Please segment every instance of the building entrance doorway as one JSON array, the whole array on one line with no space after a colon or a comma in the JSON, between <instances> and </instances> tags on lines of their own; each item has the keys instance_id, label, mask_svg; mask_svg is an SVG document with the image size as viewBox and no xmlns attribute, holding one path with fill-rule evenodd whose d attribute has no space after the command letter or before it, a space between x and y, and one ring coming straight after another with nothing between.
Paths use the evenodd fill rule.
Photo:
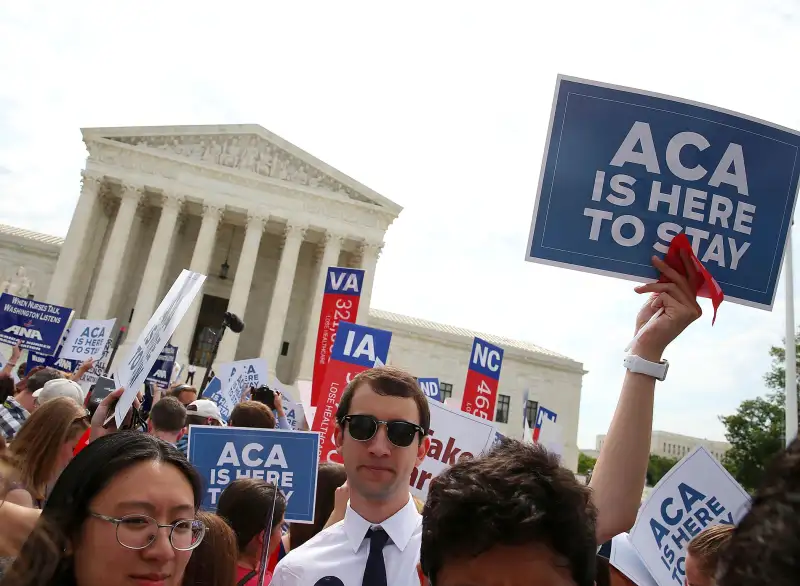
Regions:
<instances>
[{"instance_id":1,"label":"building entrance doorway","mask_svg":"<svg viewBox=\"0 0 800 586\"><path fill-rule=\"evenodd\" d=\"M190 363L201 368L208 367L214 342L220 331L224 314L227 310L229 299L204 294L202 300L201 305L189 355Z\"/></svg>"}]
</instances>

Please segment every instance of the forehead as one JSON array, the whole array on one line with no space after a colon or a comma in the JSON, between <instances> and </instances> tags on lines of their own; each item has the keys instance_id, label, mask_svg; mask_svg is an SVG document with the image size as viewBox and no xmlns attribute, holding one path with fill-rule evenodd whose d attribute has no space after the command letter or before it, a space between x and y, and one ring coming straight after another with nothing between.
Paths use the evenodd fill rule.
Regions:
<instances>
[{"instance_id":1,"label":"forehead","mask_svg":"<svg viewBox=\"0 0 800 586\"><path fill-rule=\"evenodd\" d=\"M194 494L191 485L181 471L173 465L153 460L137 463L116 474L112 480L92 500L92 507L101 508L105 514L114 514L122 512L115 509L123 503L136 502L149 503L152 509L169 509L188 506L194 509Z\"/></svg>"},{"instance_id":2,"label":"forehead","mask_svg":"<svg viewBox=\"0 0 800 586\"><path fill-rule=\"evenodd\" d=\"M419 424L419 410L413 397L399 397L377 394L369 382L363 382L354 390L348 414L367 414L372 415L379 419L386 420L401 419Z\"/></svg>"},{"instance_id":3,"label":"forehead","mask_svg":"<svg viewBox=\"0 0 800 586\"><path fill-rule=\"evenodd\" d=\"M436 586L575 586L570 570L558 562L557 556L546 546L539 544L531 544L519 546L498 545L473 558L448 558L438 573Z\"/></svg>"}]
</instances>

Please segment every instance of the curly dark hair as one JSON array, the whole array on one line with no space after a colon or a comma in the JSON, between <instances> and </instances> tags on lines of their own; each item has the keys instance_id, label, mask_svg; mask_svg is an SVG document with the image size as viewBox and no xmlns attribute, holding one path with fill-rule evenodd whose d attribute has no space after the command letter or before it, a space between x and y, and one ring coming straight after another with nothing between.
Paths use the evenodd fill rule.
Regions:
<instances>
[{"instance_id":1,"label":"curly dark hair","mask_svg":"<svg viewBox=\"0 0 800 586\"><path fill-rule=\"evenodd\" d=\"M800 574L800 437L772 462L768 469L763 482L755 494L750 510L735 530L731 539L722 553L718 570L718 583L722 586L760 586L766 584L773 586L796 585Z\"/></svg>"},{"instance_id":2,"label":"curly dark hair","mask_svg":"<svg viewBox=\"0 0 800 586\"><path fill-rule=\"evenodd\" d=\"M561 467L556 457L539 446L506 439L487 454L472 460L462 460L441 474L432 481L423 513L423 528L420 560L422 571L434 586L438 574L445 564L459 558L473 558L499 545L513 546L543 544L550 548L568 567L577 586L594 586L596 541L595 536L596 510L590 499L590 489L580 484L571 472Z\"/></svg>"}]
</instances>

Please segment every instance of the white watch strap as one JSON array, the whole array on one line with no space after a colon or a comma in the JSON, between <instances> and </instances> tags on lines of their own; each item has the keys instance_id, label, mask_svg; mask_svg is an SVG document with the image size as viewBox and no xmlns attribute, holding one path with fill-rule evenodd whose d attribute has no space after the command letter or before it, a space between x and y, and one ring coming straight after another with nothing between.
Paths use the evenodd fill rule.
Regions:
<instances>
[{"instance_id":1,"label":"white watch strap","mask_svg":"<svg viewBox=\"0 0 800 586\"><path fill-rule=\"evenodd\" d=\"M669 365L668 361L665 360L659 363L652 362L635 355L627 355L624 360L624 366L631 372L650 376L660 381L665 380Z\"/></svg>"}]
</instances>

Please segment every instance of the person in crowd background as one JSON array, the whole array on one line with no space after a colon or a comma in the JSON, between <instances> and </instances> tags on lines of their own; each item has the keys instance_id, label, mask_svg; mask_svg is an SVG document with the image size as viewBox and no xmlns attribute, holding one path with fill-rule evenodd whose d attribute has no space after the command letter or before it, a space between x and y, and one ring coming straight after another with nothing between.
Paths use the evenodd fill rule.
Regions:
<instances>
[{"instance_id":1,"label":"person in crowd background","mask_svg":"<svg viewBox=\"0 0 800 586\"><path fill-rule=\"evenodd\" d=\"M717 583L722 586L795 586L800 576L800 438L795 438L786 450L770 464L761 485L756 492L748 512L739 524L722 552L717 571Z\"/></svg>"},{"instance_id":2,"label":"person in crowd background","mask_svg":"<svg viewBox=\"0 0 800 586\"><path fill-rule=\"evenodd\" d=\"M13 397L15 390L15 384L13 379L10 375L6 374L0 374L0 405L4 404L8 397Z\"/></svg>"},{"instance_id":3,"label":"person in crowd background","mask_svg":"<svg viewBox=\"0 0 800 586\"><path fill-rule=\"evenodd\" d=\"M12 463L17 474L16 482L4 497L6 501L29 507L41 508L46 497L48 486L53 484L72 459L74 447L80 437L89 426L86 410L67 397L59 397L50 400L35 411L25 422L9 448Z\"/></svg>"},{"instance_id":4,"label":"person in crowd background","mask_svg":"<svg viewBox=\"0 0 800 586\"><path fill-rule=\"evenodd\" d=\"M686 586L715 586L717 568L720 555L731 539L735 528L731 525L722 524L706 528L689 543L685 560L686 580Z\"/></svg>"},{"instance_id":5,"label":"person in crowd background","mask_svg":"<svg viewBox=\"0 0 800 586\"><path fill-rule=\"evenodd\" d=\"M71 380L64 378L57 378L45 382L42 388L34 392L33 395L36 409L46 402L58 397L66 397L71 399L80 406L84 406L84 398L83 391L79 384Z\"/></svg>"},{"instance_id":6,"label":"person in crowd background","mask_svg":"<svg viewBox=\"0 0 800 586\"><path fill-rule=\"evenodd\" d=\"M423 526L420 562L423 573L434 586L501 583L506 585L529 584L532 576L540 586L594 586L596 545L595 536L596 511L590 497L590 489L578 482L570 471L560 467L558 458L537 445L505 440L487 454L475 459L463 459L432 480L423 514Z\"/></svg>"},{"instance_id":7,"label":"person in crowd background","mask_svg":"<svg viewBox=\"0 0 800 586\"><path fill-rule=\"evenodd\" d=\"M194 377L196 372L196 368L197 367L190 363L187 369L187 373L186 384L193 385L194 381Z\"/></svg>"},{"instance_id":8,"label":"person in crowd background","mask_svg":"<svg viewBox=\"0 0 800 586\"><path fill-rule=\"evenodd\" d=\"M239 427L269 429L275 429L276 421L272 410L261 402L249 400L251 401L244 401L236 405L232 411L229 420L228 425L232 427Z\"/></svg>"},{"instance_id":9,"label":"person in crowd background","mask_svg":"<svg viewBox=\"0 0 800 586\"><path fill-rule=\"evenodd\" d=\"M122 431L99 437L82 450L58 480L36 526L6 576L3 586L65 585L86 586L118 586L150 583L165 586L180 586L192 551L203 539L205 527L194 518L202 496L202 482L197 472L173 446L150 435L132 431Z\"/></svg>"},{"instance_id":10,"label":"person in crowd background","mask_svg":"<svg viewBox=\"0 0 800 586\"><path fill-rule=\"evenodd\" d=\"M186 423L187 411L183 404L177 398L170 396L163 398L154 404L151 409L148 421L148 429L149 433L174 445L178 442L183 435Z\"/></svg>"},{"instance_id":11,"label":"person in crowd background","mask_svg":"<svg viewBox=\"0 0 800 586\"><path fill-rule=\"evenodd\" d=\"M217 515L208 512L198 511L196 517L206 527L204 538L194 551L184 573L183 586L236 586L237 562L238 552L235 533L223 519Z\"/></svg>"},{"instance_id":12,"label":"person in crowd background","mask_svg":"<svg viewBox=\"0 0 800 586\"><path fill-rule=\"evenodd\" d=\"M281 393L270 388L265 385L260 387L251 389L249 393L249 399L263 404L272 410L273 415L276 419L278 429L291 430L291 425L286 417L283 405L283 397Z\"/></svg>"},{"instance_id":13,"label":"person in crowd background","mask_svg":"<svg viewBox=\"0 0 800 586\"><path fill-rule=\"evenodd\" d=\"M187 406L198 399L198 392L196 388L187 384L181 384L176 386L170 391L170 395L177 399L185 406Z\"/></svg>"},{"instance_id":14,"label":"person in crowd background","mask_svg":"<svg viewBox=\"0 0 800 586\"><path fill-rule=\"evenodd\" d=\"M267 560L279 546L281 541L281 529L286 509L286 499L282 492L273 485L259 479L241 478L230 483L220 495L217 507L217 514L227 522L236 534L238 550L237 586L257 586L261 555L268 539L269 550L267 554ZM265 529L270 515L273 511L274 503L274 511L269 535ZM266 571L265 584L269 584L272 577L269 571Z\"/></svg>"},{"instance_id":15,"label":"person in crowd background","mask_svg":"<svg viewBox=\"0 0 800 586\"><path fill-rule=\"evenodd\" d=\"M186 456L188 448L188 440L189 426L194 425L225 426L225 422L222 417L218 407L213 401L206 399L199 399L194 401L186 408L187 412L185 433L175 445Z\"/></svg>"},{"instance_id":16,"label":"person in crowd background","mask_svg":"<svg viewBox=\"0 0 800 586\"><path fill-rule=\"evenodd\" d=\"M4 435L6 440L12 440L25 421L35 409L35 400L32 394L42 388L47 381L63 377L61 373L51 368L42 368L27 377L14 397L8 397L0 408L0 430Z\"/></svg>"}]
</instances>

